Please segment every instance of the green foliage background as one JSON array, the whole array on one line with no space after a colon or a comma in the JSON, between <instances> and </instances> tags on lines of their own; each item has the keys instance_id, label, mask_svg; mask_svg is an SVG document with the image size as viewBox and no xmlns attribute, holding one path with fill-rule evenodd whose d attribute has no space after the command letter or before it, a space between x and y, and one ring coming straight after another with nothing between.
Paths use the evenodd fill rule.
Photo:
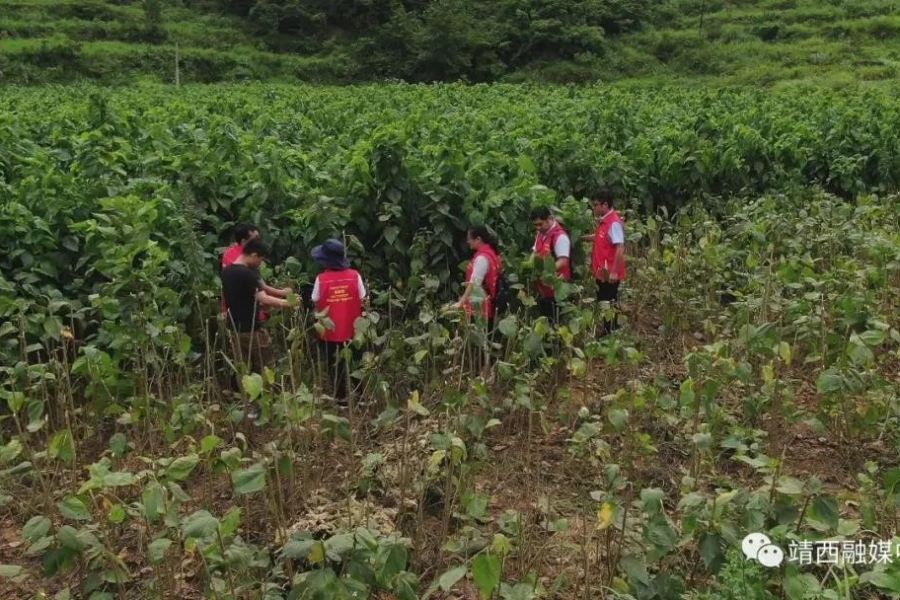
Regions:
<instances>
[{"instance_id":1,"label":"green foliage background","mask_svg":"<svg viewBox=\"0 0 900 600\"><path fill-rule=\"evenodd\" d=\"M166 318L160 328L202 313L194 299L217 288L217 256L234 222L259 222L275 249L274 259L294 281L308 281L315 269L308 258L310 248L328 236L346 235L354 258L371 280L412 290L427 285L449 299L460 276L458 265L469 257L463 233L470 222L486 222L498 231L510 265L529 248L533 233L522 217L531 204L548 203L560 207L566 224L577 231L591 227L583 199L600 185L616 188L634 209L672 209L692 198L757 195L774 189L794 193L810 184L848 198L861 193L895 191L900 180L900 112L890 96L878 93L818 93L668 89L392 85L339 88L241 86L185 89L146 87L115 91L92 88L9 89L0 101L0 223L0 283L5 295L1 314L10 319L18 310L14 297L70 312L54 301L73 301L91 334L117 310L104 299L134 297L136 315L151 301ZM33 335L59 331L56 323L34 322Z\"/></svg>"}]
</instances>

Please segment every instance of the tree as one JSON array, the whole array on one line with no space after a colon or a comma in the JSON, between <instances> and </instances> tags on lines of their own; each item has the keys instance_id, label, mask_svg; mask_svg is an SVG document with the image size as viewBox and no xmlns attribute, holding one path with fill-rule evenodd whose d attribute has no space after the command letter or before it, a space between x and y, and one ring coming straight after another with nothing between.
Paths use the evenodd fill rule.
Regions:
<instances>
[{"instance_id":1,"label":"tree","mask_svg":"<svg viewBox=\"0 0 900 600\"><path fill-rule=\"evenodd\" d=\"M167 36L163 21L163 0L144 0L144 13L145 17L144 32L144 38L153 43L157 43L165 40Z\"/></svg>"}]
</instances>

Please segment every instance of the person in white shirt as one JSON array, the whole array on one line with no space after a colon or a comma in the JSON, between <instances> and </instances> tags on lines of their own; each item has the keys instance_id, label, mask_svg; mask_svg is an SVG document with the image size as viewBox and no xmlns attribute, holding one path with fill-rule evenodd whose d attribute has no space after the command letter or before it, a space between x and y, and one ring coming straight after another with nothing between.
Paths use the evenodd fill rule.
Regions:
<instances>
[{"instance_id":1,"label":"person in white shirt","mask_svg":"<svg viewBox=\"0 0 900 600\"><path fill-rule=\"evenodd\" d=\"M452 306L457 309L462 308L470 315L474 315L477 311L486 319L489 331L493 330L499 279L502 268L501 258L496 248L498 242L493 234L486 226L470 226L467 235L467 243L475 253L467 268L466 283L463 293L458 302Z\"/></svg>"}]
</instances>

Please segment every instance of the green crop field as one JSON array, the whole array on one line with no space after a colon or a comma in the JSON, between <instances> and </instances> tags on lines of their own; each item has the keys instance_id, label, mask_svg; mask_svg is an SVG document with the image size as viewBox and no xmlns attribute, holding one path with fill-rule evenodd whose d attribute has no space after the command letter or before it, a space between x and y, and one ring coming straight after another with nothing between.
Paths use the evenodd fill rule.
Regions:
<instances>
[{"instance_id":1,"label":"green crop field","mask_svg":"<svg viewBox=\"0 0 900 600\"><path fill-rule=\"evenodd\" d=\"M900 106L888 88L837 90L809 85L782 90L688 86L395 85L334 87L267 85L6 86L0 96L0 598L7 599L503 599L728 599L887 598L900 596L900 147ZM230 349L220 311L219 257L236 222L257 222L274 250L266 282L301 289L317 274L309 250L329 237L343 238L371 293L370 306L356 324L349 408L331 400L314 336L328 317L305 306L272 312L275 365L252 374ZM585 248L576 243L574 281L554 280L552 262L531 258L531 207L550 204L575 238L595 227L586 199L601 186L615 191L626 223L628 276L623 285L619 331L600 336L609 307L596 301ZM489 339L482 323L447 307L462 289L466 227L485 222L496 231L514 298ZM531 283L550 278L564 307L558 328L537 315ZM741 542L750 533L764 534L785 556L777 568L745 557ZM730 8L732 21L761 19L757 12ZM831 542L838 555L816 554L812 542ZM255 421L247 413L251 401L262 409ZM107 59L121 42L105 41Z\"/></svg>"}]
</instances>

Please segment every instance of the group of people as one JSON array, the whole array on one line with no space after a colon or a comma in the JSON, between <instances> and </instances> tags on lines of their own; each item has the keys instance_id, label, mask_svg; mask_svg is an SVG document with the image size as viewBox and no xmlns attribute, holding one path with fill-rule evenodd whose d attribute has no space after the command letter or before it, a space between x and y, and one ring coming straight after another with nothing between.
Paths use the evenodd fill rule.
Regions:
<instances>
[{"instance_id":1,"label":"group of people","mask_svg":"<svg viewBox=\"0 0 900 600\"><path fill-rule=\"evenodd\" d=\"M228 326L237 358L260 370L270 362L271 338L263 326L268 317L267 309L296 307L300 302L291 287L277 288L267 285L258 270L270 251L260 238L259 227L244 223L235 229L234 243L224 251L221 262L222 312ZM333 380L333 394L338 403L345 400L347 392L347 365L341 352L354 335L354 323L362 314L367 292L362 276L349 263L344 245L339 239L329 239L312 249L312 256L322 269L315 280L310 296L316 310L326 315L318 334ZM610 193L600 192L590 197L591 207L598 220L595 232L581 238L592 243L591 270L598 285L597 300L617 304L619 287L626 274L623 221L614 208L614 198ZM469 227L467 241L474 254L468 265L463 294L453 306L472 316L477 312L487 320L489 331L493 327L503 266L496 239L486 226ZM558 277L565 281L572 279L572 243L568 233L547 207L537 207L530 214L537 234L531 251L542 259L552 255ZM550 282L538 281L535 286L540 314L555 321L560 308ZM614 316L603 321L606 332L611 332L616 325Z\"/></svg>"},{"instance_id":2,"label":"group of people","mask_svg":"<svg viewBox=\"0 0 900 600\"><path fill-rule=\"evenodd\" d=\"M614 208L614 196L607 192L598 192L590 198L592 210L598 220L595 232L582 236L582 241L592 243L591 270L597 284L597 299L615 306L618 301L619 288L626 274L624 222ZM493 328L502 263L495 238L485 226L475 226L468 230L468 243L474 254L466 273L466 288L454 308L464 308L469 314L473 314L472 301L473 290L483 289L480 312L487 320L489 329ZM567 231L546 206L540 206L533 209L530 216L537 233L532 249L533 254L543 259L550 256L554 259L557 277L566 282L572 280L572 242ZM558 319L560 307L551 282L538 280L535 285L539 313L554 322ZM609 334L616 326L616 316L604 319L604 331Z\"/></svg>"}]
</instances>

